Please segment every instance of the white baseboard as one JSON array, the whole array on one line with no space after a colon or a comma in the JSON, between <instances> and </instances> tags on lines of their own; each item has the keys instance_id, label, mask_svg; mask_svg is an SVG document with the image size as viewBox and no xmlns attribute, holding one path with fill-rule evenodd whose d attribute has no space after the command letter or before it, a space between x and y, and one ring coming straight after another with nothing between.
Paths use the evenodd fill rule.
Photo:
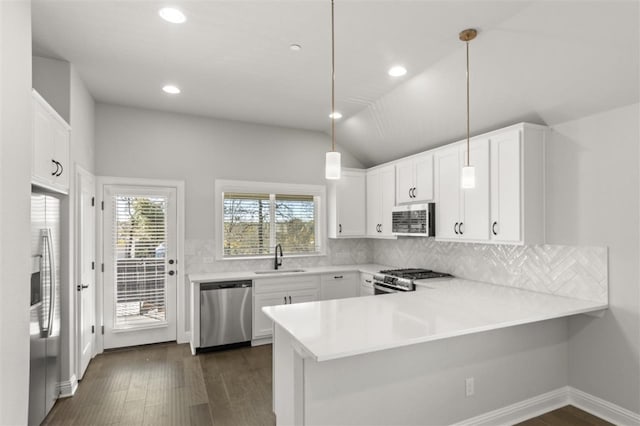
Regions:
<instances>
[{"instance_id":1,"label":"white baseboard","mask_svg":"<svg viewBox=\"0 0 640 426\"><path fill-rule=\"evenodd\" d=\"M272 344L272 337L265 337L267 338L263 338L254 340L251 341L251 346L258 346L263 345Z\"/></svg>"},{"instance_id":2,"label":"white baseboard","mask_svg":"<svg viewBox=\"0 0 640 426\"><path fill-rule=\"evenodd\" d=\"M498 426L515 424L567 405L572 405L619 426L640 426L640 414L636 413L572 387L566 386L499 409L495 410L458 422L453 426Z\"/></svg>"},{"instance_id":3,"label":"white baseboard","mask_svg":"<svg viewBox=\"0 0 640 426\"><path fill-rule=\"evenodd\" d=\"M484 426L511 425L531 418L564 406L568 404L568 387L563 387L514 404L467 419L455 424L455 426Z\"/></svg>"},{"instance_id":4,"label":"white baseboard","mask_svg":"<svg viewBox=\"0 0 640 426\"><path fill-rule=\"evenodd\" d=\"M74 395L78 387L78 381L74 373L67 381L63 381L59 383L60 397L63 398L70 397Z\"/></svg>"},{"instance_id":5,"label":"white baseboard","mask_svg":"<svg viewBox=\"0 0 640 426\"><path fill-rule=\"evenodd\" d=\"M614 424L622 426L640 426L640 414L636 413L595 396L574 388L570 388L569 403L583 410Z\"/></svg>"}]
</instances>

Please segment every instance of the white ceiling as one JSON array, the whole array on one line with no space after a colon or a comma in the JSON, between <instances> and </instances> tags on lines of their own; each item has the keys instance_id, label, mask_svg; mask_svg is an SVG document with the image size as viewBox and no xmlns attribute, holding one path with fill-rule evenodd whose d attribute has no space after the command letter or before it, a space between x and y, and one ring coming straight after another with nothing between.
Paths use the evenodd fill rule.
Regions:
<instances>
[{"instance_id":1,"label":"white ceiling","mask_svg":"<svg viewBox=\"0 0 640 426\"><path fill-rule=\"evenodd\" d=\"M464 137L465 129L465 52L457 32L470 26L479 29L478 38L471 43L471 125L473 134L522 120L552 124L639 101L640 13L638 1L523 1L336 0L336 109L344 114L337 131L339 143L368 165L390 160ZM165 1L34 0L32 7L34 54L71 61L97 101L327 132L330 125L330 0L172 1L188 16L185 25L164 23L156 13ZM395 63L403 63L410 72L404 77L394 79L385 73ZM169 97L159 89L170 81L183 89L181 95ZM303 45L300 52L288 50L291 43Z\"/></svg>"}]
</instances>

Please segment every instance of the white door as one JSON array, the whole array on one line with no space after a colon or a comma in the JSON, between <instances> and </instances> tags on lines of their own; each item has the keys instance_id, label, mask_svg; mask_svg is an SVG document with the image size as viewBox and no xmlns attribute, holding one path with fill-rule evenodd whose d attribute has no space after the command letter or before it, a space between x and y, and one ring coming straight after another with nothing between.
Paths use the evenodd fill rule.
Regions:
<instances>
[{"instance_id":1,"label":"white door","mask_svg":"<svg viewBox=\"0 0 640 426\"><path fill-rule=\"evenodd\" d=\"M488 241L489 235L489 140L477 138L470 141L470 163L475 169L475 187L470 189L461 189L461 203L460 224L458 230L462 239L466 240L481 241ZM462 156L458 171L462 169L466 155L466 143L461 151Z\"/></svg>"},{"instance_id":2,"label":"white door","mask_svg":"<svg viewBox=\"0 0 640 426\"><path fill-rule=\"evenodd\" d=\"M283 305L287 303L287 292L275 292L271 293L259 294L254 296L254 312L252 326L253 324L253 338L255 339L270 336L272 335L273 321L262 312L263 307Z\"/></svg>"},{"instance_id":3,"label":"white door","mask_svg":"<svg viewBox=\"0 0 640 426\"><path fill-rule=\"evenodd\" d=\"M94 353L95 337L95 249L96 224L95 201L95 181L93 175L86 172L79 171L77 175L77 182L78 194L77 201L78 207L77 214L78 220L77 239L78 243L77 250L79 273L79 280L76 284L78 299L77 310L79 337L79 352L78 356L79 364L78 379L82 379L88 365Z\"/></svg>"},{"instance_id":4,"label":"white door","mask_svg":"<svg viewBox=\"0 0 640 426\"><path fill-rule=\"evenodd\" d=\"M493 241L516 242L521 240L520 225L521 221L520 198L521 177L520 170L520 132L516 130L491 138L491 222L491 237Z\"/></svg>"},{"instance_id":5,"label":"white door","mask_svg":"<svg viewBox=\"0 0 640 426\"><path fill-rule=\"evenodd\" d=\"M435 155L437 179L436 178L437 192L436 215L436 238L447 239L459 239L459 235L457 227L459 223L460 187L460 145L457 144L452 147L440 150Z\"/></svg>"},{"instance_id":6,"label":"white door","mask_svg":"<svg viewBox=\"0 0 640 426\"><path fill-rule=\"evenodd\" d=\"M392 236L392 211L395 204L395 192L396 188L395 181L395 170L394 166L389 166L380 170L380 185L379 194L381 206L381 220L380 235L387 236Z\"/></svg>"},{"instance_id":7,"label":"white door","mask_svg":"<svg viewBox=\"0 0 640 426\"><path fill-rule=\"evenodd\" d=\"M104 349L176 340L176 306L178 266L176 262L177 246L177 189L173 187L105 185L103 190L104 210L104 297Z\"/></svg>"}]
</instances>

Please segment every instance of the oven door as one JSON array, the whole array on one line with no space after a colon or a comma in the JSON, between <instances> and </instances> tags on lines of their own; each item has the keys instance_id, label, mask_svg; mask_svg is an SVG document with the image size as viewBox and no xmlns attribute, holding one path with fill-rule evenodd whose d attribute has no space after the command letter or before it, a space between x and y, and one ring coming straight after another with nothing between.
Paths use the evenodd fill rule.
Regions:
<instances>
[{"instance_id":1,"label":"oven door","mask_svg":"<svg viewBox=\"0 0 640 426\"><path fill-rule=\"evenodd\" d=\"M381 295L385 294L401 292L401 290L387 286L384 284L380 282L376 281L374 281L373 286L375 295Z\"/></svg>"}]
</instances>

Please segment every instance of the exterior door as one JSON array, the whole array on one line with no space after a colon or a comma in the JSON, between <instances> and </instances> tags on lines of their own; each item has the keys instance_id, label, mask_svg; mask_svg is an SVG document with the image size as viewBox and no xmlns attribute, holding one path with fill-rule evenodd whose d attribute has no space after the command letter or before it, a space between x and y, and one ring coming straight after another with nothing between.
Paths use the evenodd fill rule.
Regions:
<instances>
[{"instance_id":1,"label":"exterior door","mask_svg":"<svg viewBox=\"0 0 640 426\"><path fill-rule=\"evenodd\" d=\"M95 351L95 304L96 300L95 293L95 238L96 234L95 193L95 181L94 176L86 172L78 172L77 177L78 196L77 201L78 205L77 216L79 221L77 243L77 247L79 270L79 280L76 284L78 306L79 332L79 364L78 379L82 379L88 365Z\"/></svg>"},{"instance_id":2,"label":"exterior door","mask_svg":"<svg viewBox=\"0 0 640 426\"><path fill-rule=\"evenodd\" d=\"M177 191L175 187L112 185L105 185L103 190L104 210L104 297L104 349L176 340L176 307L178 266L176 262L177 246Z\"/></svg>"}]
</instances>

